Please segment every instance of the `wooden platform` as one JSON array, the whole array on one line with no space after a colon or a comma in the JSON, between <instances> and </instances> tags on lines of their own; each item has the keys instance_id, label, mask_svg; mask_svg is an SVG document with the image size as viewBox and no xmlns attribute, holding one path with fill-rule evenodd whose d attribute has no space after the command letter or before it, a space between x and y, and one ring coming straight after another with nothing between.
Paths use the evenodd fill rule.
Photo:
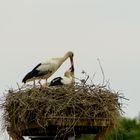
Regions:
<instances>
[{"instance_id":1,"label":"wooden platform","mask_svg":"<svg viewBox=\"0 0 140 140\"><path fill-rule=\"evenodd\" d=\"M24 126L24 123L19 133L16 128L10 127L7 128L7 130L9 134L12 138L14 140L23 140L23 137L21 136L28 136L32 139L30 140L53 140L54 138L57 139L62 140L60 139L66 140L74 136L79 136L82 134L97 134L95 140L104 140L105 134L106 136L107 131L109 131L112 126L111 120L98 118L95 119L91 118L79 118L81 119L76 118L72 118L68 117L64 118L63 119L59 117L54 117L56 118L51 118L47 126L46 127L42 127L41 125L33 123L32 124L28 124L28 126Z\"/></svg>"}]
</instances>

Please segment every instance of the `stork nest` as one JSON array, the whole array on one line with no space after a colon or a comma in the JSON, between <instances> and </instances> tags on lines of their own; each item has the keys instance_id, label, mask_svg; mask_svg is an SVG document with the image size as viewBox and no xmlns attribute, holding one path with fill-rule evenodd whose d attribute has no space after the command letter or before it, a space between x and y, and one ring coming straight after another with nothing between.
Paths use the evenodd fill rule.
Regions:
<instances>
[{"instance_id":1,"label":"stork nest","mask_svg":"<svg viewBox=\"0 0 140 140\"><path fill-rule=\"evenodd\" d=\"M30 123L35 123L44 128L49 125L47 123L55 118L58 118L62 120L60 125L64 125L63 118L73 118L75 122L70 124L71 128L75 126L77 121L81 118L94 119L108 119L114 127L117 126L120 115L122 112L122 104L121 99L124 97L118 93L106 88L106 86L97 86L82 84L75 84L74 86L48 87L49 88L41 87L28 87L20 88L15 91L10 89L5 96L3 101L1 105L1 109L3 109L4 128L5 127L11 126L15 128L19 131L23 128L23 124L27 129Z\"/></svg>"}]
</instances>

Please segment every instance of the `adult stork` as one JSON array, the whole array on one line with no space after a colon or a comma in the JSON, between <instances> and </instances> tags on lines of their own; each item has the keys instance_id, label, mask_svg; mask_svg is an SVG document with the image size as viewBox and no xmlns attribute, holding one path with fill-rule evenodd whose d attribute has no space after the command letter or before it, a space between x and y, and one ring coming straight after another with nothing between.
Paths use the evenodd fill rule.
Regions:
<instances>
[{"instance_id":1,"label":"adult stork","mask_svg":"<svg viewBox=\"0 0 140 140\"><path fill-rule=\"evenodd\" d=\"M40 63L35 67L26 75L25 76L22 81L24 83L28 82L29 81L36 81L34 80L39 79L39 84L41 79L46 79L46 83L47 83L47 79L56 72L59 67L63 64L63 62L69 58L70 58L71 65L73 65L73 56L74 56L73 52L70 51L66 53L63 57L57 58L52 58L49 60L45 62L41 63Z\"/></svg>"},{"instance_id":2,"label":"adult stork","mask_svg":"<svg viewBox=\"0 0 140 140\"><path fill-rule=\"evenodd\" d=\"M74 76L74 65L73 65L68 69L70 70L68 70L64 73L64 77L63 78L61 77L57 77L52 80L49 85L50 86L55 86L68 85L73 85L75 81Z\"/></svg>"}]
</instances>

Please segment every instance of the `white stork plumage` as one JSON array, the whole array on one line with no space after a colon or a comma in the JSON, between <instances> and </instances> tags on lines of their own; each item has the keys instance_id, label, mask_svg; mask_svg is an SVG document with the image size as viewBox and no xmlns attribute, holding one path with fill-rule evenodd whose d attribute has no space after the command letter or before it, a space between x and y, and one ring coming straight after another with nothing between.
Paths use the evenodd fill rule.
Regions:
<instances>
[{"instance_id":1,"label":"white stork plumage","mask_svg":"<svg viewBox=\"0 0 140 140\"><path fill-rule=\"evenodd\" d=\"M57 70L63 63L66 59L70 58L71 65L73 65L73 56L74 56L73 52L70 51L66 53L63 57L57 58L52 58L49 60L45 62L41 63L40 63L28 73L27 74L23 79L22 82L25 83L29 81L33 81L34 80L39 79L39 81L42 79L46 79L46 83L47 83L47 79L57 71Z\"/></svg>"},{"instance_id":2,"label":"white stork plumage","mask_svg":"<svg viewBox=\"0 0 140 140\"><path fill-rule=\"evenodd\" d=\"M50 86L55 86L68 85L73 85L75 81L74 76L74 65L73 65L68 69L70 70L68 70L64 73L64 77L63 78L61 77L57 77L52 80L49 85Z\"/></svg>"}]
</instances>

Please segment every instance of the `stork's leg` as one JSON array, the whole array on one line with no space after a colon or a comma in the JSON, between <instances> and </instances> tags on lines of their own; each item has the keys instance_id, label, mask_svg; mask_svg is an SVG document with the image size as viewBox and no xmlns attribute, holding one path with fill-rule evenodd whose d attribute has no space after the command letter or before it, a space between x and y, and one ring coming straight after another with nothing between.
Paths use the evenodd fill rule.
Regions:
<instances>
[{"instance_id":1,"label":"stork's leg","mask_svg":"<svg viewBox=\"0 0 140 140\"><path fill-rule=\"evenodd\" d=\"M47 78L46 80L46 86L47 84Z\"/></svg>"},{"instance_id":2,"label":"stork's leg","mask_svg":"<svg viewBox=\"0 0 140 140\"><path fill-rule=\"evenodd\" d=\"M40 78L38 82L41 87L42 87L41 80Z\"/></svg>"},{"instance_id":3,"label":"stork's leg","mask_svg":"<svg viewBox=\"0 0 140 140\"><path fill-rule=\"evenodd\" d=\"M43 87L47 87L47 79L44 80L46 81L43 86Z\"/></svg>"},{"instance_id":4,"label":"stork's leg","mask_svg":"<svg viewBox=\"0 0 140 140\"><path fill-rule=\"evenodd\" d=\"M35 86L35 79L33 82L34 88Z\"/></svg>"}]
</instances>

